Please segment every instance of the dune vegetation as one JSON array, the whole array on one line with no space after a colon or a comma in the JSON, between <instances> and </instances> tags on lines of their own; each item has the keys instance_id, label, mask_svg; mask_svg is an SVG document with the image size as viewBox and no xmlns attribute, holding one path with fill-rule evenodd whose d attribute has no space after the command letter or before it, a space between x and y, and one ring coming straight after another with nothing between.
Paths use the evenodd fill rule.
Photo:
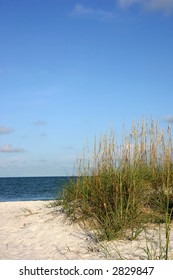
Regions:
<instances>
[{"instance_id":1,"label":"dune vegetation","mask_svg":"<svg viewBox=\"0 0 173 280\"><path fill-rule=\"evenodd\" d=\"M77 177L69 180L61 195L62 205L66 213L75 221L82 221L96 232L98 240L110 240L121 237L130 229L133 239L148 223L165 223L166 227L165 233L167 242L166 254L168 256L169 236L173 207L173 166L172 139L171 124L168 124L166 131L162 131L159 127L158 122L150 121L149 126L147 121L143 119L142 121L137 123L132 123L131 131L127 135L122 128L122 139L118 140L113 130L103 136L101 135L99 141L95 140L93 150L84 155L82 159L78 161L76 168L77 170Z\"/></svg>"}]
</instances>

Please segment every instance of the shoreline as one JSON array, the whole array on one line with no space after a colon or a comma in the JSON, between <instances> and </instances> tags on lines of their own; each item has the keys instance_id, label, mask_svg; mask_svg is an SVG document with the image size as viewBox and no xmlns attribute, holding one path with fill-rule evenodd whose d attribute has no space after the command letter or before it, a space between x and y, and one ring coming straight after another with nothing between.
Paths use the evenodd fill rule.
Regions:
<instances>
[{"instance_id":1,"label":"shoreline","mask_svg":"<svg viewBox=\"0 0 173 280\"><path fill-rule=\"evenodd\" d=\"M51 207L50 204L53 200L39 200L35 201L22 201L0 202L0 260L76 260L83 259L87 260L122 259L140 260L148 259L145 250L147 241L152 254L158 259L161 255L160 244L161 240L164 247L165 232L163 223L160 229L156 225L152 225L144 232L140 233L136 240L130 240L129 238L107 242L97 243L92 232L88 232L83 229L77 224L73 224L66 217L62 210L61 206ZM173 259L173 231L171 231L170 238L170 258Z\"/></svg>"}]
</instances>

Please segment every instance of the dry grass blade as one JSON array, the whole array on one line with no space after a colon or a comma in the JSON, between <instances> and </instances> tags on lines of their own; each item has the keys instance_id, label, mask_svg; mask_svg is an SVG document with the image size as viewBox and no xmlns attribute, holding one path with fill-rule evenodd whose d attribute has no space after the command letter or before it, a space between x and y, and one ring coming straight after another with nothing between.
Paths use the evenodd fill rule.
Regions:
<instances>
[{"instance_id":1,"label":"dry grass blade","mask_svg":"<svg viewBox=\"0 0 173 280\"><path fill-rule=\"evenodd\" d=\"M62 194L62 204L67 213L76 220L82 219L92 221L92 226L96 226L100 241L106 239L110 240L124 234L126 230L130 228L134 234L138 235L138 230L135 233L134 229L141 229L141 225L149 222L158 223L166 222L166 227L167 249L169 244L169 227L172 216L173 200L173 170L171 125L169 125L166 132L160 131L158 121L156 125L152 119L150 127L144 119L136 125L133 121L131 131L128 136L124 132L119 146L112 129L110 133L100 137L99 144L95 139L94 143L93 154L85 155L83 160L80 161L76 171L78 175L76 179L72 180Z\"/></svg>"}]
</instances>

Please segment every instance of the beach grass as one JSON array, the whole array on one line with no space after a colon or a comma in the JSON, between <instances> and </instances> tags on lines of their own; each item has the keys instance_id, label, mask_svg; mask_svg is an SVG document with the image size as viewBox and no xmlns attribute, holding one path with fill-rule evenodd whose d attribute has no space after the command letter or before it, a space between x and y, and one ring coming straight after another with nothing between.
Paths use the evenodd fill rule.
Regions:
<instances>
[{"instance_id":1,"label":"beach grass","mask_svg":"<svg viewBox=\"0 0 173 280\"><path fill-rule=\"evenodd\" d=\"M119 142L113 130L103 136L101 135L98 141L95 138L93 150L82 157L78 162L76 167L77 171L77 177L69 180L61 195L62 205L66 213L75 221L82 221L88 226L94 230L99 240L110 240L124 236L127 230L131 229L131 238L134 240L147 224L152 223L165 223L166 247L165 259L169 258L168 257L169 237L173 206L173 168L172 139L171 124L168 124L167 128L164 132L159 128L159 124L153 120L149 124L145 119L137 123L133 122L131 128L130 132L126 134L124 128L122 130L122 138Z\"/></svg>"}]
</instances>

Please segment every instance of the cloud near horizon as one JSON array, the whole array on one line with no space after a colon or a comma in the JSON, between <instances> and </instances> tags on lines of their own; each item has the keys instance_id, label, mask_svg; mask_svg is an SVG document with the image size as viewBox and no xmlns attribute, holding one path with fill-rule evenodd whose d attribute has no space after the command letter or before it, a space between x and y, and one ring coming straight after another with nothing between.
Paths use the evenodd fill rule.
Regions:
<instances>
[{"instance_id":1,"label":"cloud near horizon","mask_svg":"<svg viewBox=\"0 0 173 280\"><path fill-rule=\"evenodd\" d=\"M9 134L13 132L14 130L11 128L0 126L0 135L7 134Z\"/></svg>"},{"instance_id":2,"label":"cloud near horizon","mask_svg":"<svg viewBox=\"0 0 173 280\"><path fill-rule=\"evenodd\" d=\"M22 148L16 147L18 148L16 148L9 144L6 144L1 147L0 148L0 152L3 153L17 153L24 152L24 149Z\"/></svg>"},{"instance_id":3,"label":"cloud near horizon","mask_svg":"<svg viewBox=\"0 0 173 280\"><path fill-rule=\"evenodd\" d=\"M44 132L40 134L40 136L45 137L48 135L46 134L48 133Z\"/></svg>"},{"instance_id":4,"label":"cloud near horizon","mask_svg":"<svg viewBox=\"0 0 173 280\"><path fill-rule=\"evenodd\" d=\"M163 12L168 14L172 12L173 10L173 0L118 0L118 2L121 8L126 8L136 4L140 5L143 8L150 11L163 11Z\"/></svg>"},{"instance_id":5,"label":"cloud near horizon","mask_svg":"<svg viewBox=\"0 0 173 280\"><path fill-rule=\"evenodd\" d=\"M41 126L46 125L46 121L42 120L37 120L33 122L33 125L37 126Z\"/></svg>"}]
</instances>

